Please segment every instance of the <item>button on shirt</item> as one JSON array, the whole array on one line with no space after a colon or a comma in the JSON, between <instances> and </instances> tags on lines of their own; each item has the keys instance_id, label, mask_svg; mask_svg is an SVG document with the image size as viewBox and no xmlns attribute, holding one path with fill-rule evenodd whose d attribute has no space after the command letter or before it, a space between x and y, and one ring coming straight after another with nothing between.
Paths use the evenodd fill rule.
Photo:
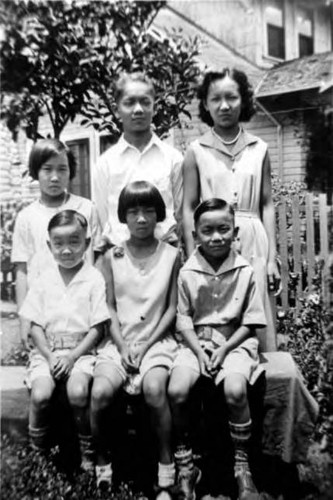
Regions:
<instances>
[{"instance_id":1,"label":"button on shirt","mask_svg":"<svg viewBox=\"0 0 333 500\"><path fill-rule=\"evenodd\" d=\"M123 136L100 157L93 172L93 196L102 225L106 239L115 244L119 244L129 236L127 225L119 222L117 214L118 201L121 190L129 183L142 180L152 183L159 189L166 206L166 219L157 225L156 236L165 240L172 241L170 234L175 233L177 225L180 221L183 191L181 166L183 157L179 151L160 140L154 133L150 141L143 151L140 151L125 140Z\"/></svg>"},{"instance_id":2,"label":"button on shirt","mask_svg":"<svg viewBox=\"0 0 333 500\"><path fill-rule=\"evenodd\" d=\"M248 326L266 326L265 314L254 276L252 268L244 258L232 250L216 273L197 248L180 271L178 282L178 298L177 331L189 329L196 329L202 326L213 326L218 327L226 325L234 325L233 332L241 325Z\"/></svg>"},{"instance_id":3,"label":"button on shirt","mask_svg":"<svg viewBox=\"0 0 333 500\"><path fill-rule=\"evenodd\" d=\"M40 275L32 285L19 312L21 316L42 327L49 342L51 349L64 348L74 348L90 330L94 326L110 318L106 302L104 278L99 271L86 262L69 284L66 286L57 267L51 268Z\"/></svg>"}]
</instances>

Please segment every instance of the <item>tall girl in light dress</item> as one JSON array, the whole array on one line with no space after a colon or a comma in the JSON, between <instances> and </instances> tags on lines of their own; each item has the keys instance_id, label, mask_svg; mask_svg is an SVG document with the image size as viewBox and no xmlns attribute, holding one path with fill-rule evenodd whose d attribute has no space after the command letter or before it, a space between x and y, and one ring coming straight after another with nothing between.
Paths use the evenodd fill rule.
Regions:
<instances>
[{"instance_id":1,"label":"tall girl in light dress","mask_svg":"<svg viewBox=\"0 0 333 500\"><path fill-rule=\"evenodd\" d=\"M267 144L259 138L245 131L239 122L248 122L254 113L253 93L245 73L236 70L224 69L219 72L207 72L198 91L200 118L211 128L202 136L190 144L185 156L183 168L184 182L183 222L186 251L188 256L195 247L192 236L193 226L193 211L200 201L215 197L224 199L234 207L236 216L236 224L239 228L239 250L253 267L264 304L268 327L264 334L260 333L262 346L267 350L275 350L275 331L268 291L279 293L281 282L276 260L275 219L271 185L271 170Z\"/></svg>"}]
</instances>

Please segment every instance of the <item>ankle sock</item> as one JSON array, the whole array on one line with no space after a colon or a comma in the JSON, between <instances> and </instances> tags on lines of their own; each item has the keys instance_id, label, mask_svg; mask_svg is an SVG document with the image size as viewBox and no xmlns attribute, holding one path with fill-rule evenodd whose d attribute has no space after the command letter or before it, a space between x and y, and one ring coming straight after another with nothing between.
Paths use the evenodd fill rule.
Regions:
<instances>
[{"instance_id":1,"label":"ankle sock","mask_svg":"<svg viewBox=\"0 0 333 500\"><path fill-rule=\"evenodd\" d=\"M45 451L49 446L49 428L48 426L37 428L35 428L29 425L29 434L30 440L32 447L36 449L37 450Z\"/></svg>"},{"instance_id":2,"label":"ankle sock","mask_svg":"<svg viewBox=\"0 0 333 500\"><path fill-rule=\"evenodd\" d=\"M176 474L175 463L167 464L158 463L158 486L162 487L166 487L173 486L175 483L175 476Z\"/></svg>"},{"instance_id":3,"label":"ankle sock","mask_svg":"<svg viewBox=\"0 0 333 500\"><path fill-rule=\"evenodd\" d=\"M249 421L241 424L237 423L229 422L229 427L232 440L234 444L235 454L235 474L241 468L249 468L249 459L248 457L249 443L251 436L251 429L252 423L251 418Z\"/></svg>"},{"instance_id":4,"label":"ankle sock","mask_svg":"<svg viewBox=\"0 0 333 500\"><path fill-rule=\"evenodd\" d=\"M175 461L178 469L185 470L189 472L193 470L194 466L192 449L183 445L181 445L177 447L175 454Z\"/></svg>"}]
</instances>

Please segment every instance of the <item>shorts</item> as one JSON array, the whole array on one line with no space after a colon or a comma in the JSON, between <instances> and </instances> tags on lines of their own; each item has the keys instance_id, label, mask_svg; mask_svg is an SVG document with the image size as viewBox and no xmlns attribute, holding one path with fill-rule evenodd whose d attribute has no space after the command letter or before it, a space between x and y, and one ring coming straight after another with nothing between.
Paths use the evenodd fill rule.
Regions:
<instances>
[{"instance_id":1,"label":"shorts","mask_svg":"<svg viewBox=\"0 0 333 500\"><path fill-rule=\"evenodd\" d=\"M124 384L124 389L131 394L137 394L141 392L142 381L147 372L153 368L158 367L165 367L170 373L178 351L178 343L171 336L166 338L153 344L144 356L139 367L139 373L134 375L128 374L121 361L121 356L116 346L109 341L99 352L97 358L94 372L94 376L102 375L111 379L115 368L118 372ZM132 382L135 378L135 389Z\"/></svg>"},{"instance_id":2,"label":"shorts","mask_svg":"<svg viewBox=\"0 0 333 500\"><path fill-rule=\"evenodd\" d=\"M264 369L259 364L258 346L259 344L257 337L252 337L247 339L235 349L228 353L223 362L220 370L214 376L214 381L217 386L226 376L232 374L242 374L251 385L254 384L257 379ZM184 367L185 366L194 371L200 376L200 369L198 359L191 349L183 345L179 349L177 357L174 362L174 367L180 366ZM203 349L210 351L217 349L221 344L217 344L211 340L200 340L200 344Z\"/></svg>"},{"instance_id":3,"label":"shorts","mask_svg":"<svg viewBox=\"0 0 333 500\"><path fill-rule=\"evenodd\" d=\"M32 382L41 377L48 377L53 379L48 363L44 356L38 352L34 351L30 354L30 358L27 373L26 383L29 389L31 388ZM91 377L93 376L93 372L96 359L96 356L91 354L87 354L82 356L75 362L72 370L71 375L79 373L83 373ZM53 352L57 356L65 355L71 351L68 349L60 349Z\"/></svg>"}]
</instances>

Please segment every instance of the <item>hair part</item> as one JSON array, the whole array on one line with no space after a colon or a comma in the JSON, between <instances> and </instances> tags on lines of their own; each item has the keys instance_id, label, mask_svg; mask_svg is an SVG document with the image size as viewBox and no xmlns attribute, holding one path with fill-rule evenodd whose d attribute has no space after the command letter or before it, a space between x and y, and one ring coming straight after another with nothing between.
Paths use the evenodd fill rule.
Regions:
<instances>
[{"instance_id":1,"label":"hair part","mask_svg":"<svg viewBox=\"0 0 333 500\"><path fill-rule=\"evenodd\" d=\"M48 233L50 234L52 230L58 227L62 227L74 224L78 224L84 232L86 237L88 225L87 219L80 213L74 210L68 209L59 212L53 216L49 222L48 227Z\"/></svg>"},{"instance_id":2,"label":"hair part","mask_svg":"<svg viewBox=\"0 0 333 500\"><path fill-rule=\"evenodd\" d=\"M75 157L73 153L67 145L57 139L42 139L34 144L30 153L28 165L29 172L31 176L34 180L38 180L38 175L42 165L46 162L52 157L65 152L66 156L67 156L70 173L70 181L75 177L77 163Z\"/></svg>"},{"instance_id":3,"label":"hair part","mask_svg":"<svg viewBox=\"0 0 333 500\"><path fill-rule=\"evenodd\" d=\"M152 81L145 73L141 71L130 73L123 72L117 80L114 85L114 95L116 103L121 99L125 91L126 84L130 82L138 82L146 84L149 88L149 92L155 100L155 89Z\"/></svg>"},{"instance_id":4,"label":"hair part","mask_svg":"<svg viewBox=\"0 0 333 500\"><path fill-rule=\"evenodd\" d=\"M193 215L195 228L199 222L201 216L205 213L210 211L223 210L227 211L232 217L234 222L235 214L234 209L229 203L222 199L218 198L210 198L200 203L196 208Z\"/></svg>"},{"instance_id":5,"label":"hair part","mask_svg":"<svg viewBox=\"0 0 333 500\"><path fill-rule=\"evenodd\" d=\"M137 181L128 184L123 188L120 194L118 204L118 218L121 223L126 223L126 218L128 209L140 206L149 207L154 207L156 211L157 222L162 222L166 216L166 209L164 201L158 189L152 184L146 181Z\"/></svg>"},{"instance_id":6,"label":"hair part","mask_svg":"<svg viewBox=\"0 0 333 500\"><path fill-rule=\"evenodd\" d=\"M199 115L202 121L208 125L213 127L214 123L209 112L205 107L210 86L215 81L223 79L228 76L237 83L241 99L241 111L239 121L244 122L248 122L255 113L256 112L254 102L254 94L253 89L249 82L246 74L239 70L226 67L221 71L210 71L205 74L202 82L198 89L197 95L199 100Z\"/></svg>"}]
</instances>

